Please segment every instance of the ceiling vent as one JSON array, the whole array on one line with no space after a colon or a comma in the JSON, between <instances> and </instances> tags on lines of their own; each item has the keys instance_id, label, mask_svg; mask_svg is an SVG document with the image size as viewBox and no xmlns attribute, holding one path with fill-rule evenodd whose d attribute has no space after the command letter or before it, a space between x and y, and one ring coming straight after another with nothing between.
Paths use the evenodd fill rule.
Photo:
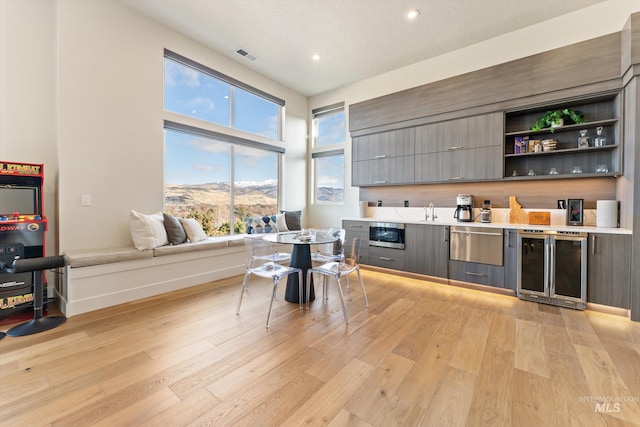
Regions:
<instances>
[{"instance_id":1,"label":"ceiling vent","mask_svg":"<svg viewBox=\"0 0 640 427\"><path fill-rule=\"evenodd\" d=\"M254 55L247 51L241 48L238 48L235 52L240 55L242 56L246 59L252 62L256 61L258 58Z\"/></svg>"}]
</instances>

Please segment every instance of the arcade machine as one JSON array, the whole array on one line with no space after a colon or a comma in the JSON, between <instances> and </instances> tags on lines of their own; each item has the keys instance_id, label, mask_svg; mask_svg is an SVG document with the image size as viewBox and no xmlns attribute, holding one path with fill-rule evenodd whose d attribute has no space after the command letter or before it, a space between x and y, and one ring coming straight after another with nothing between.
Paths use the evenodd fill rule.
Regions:
<instances>
[{"instance_id":1,"label":"arcade machine","mask_svg":"<svg viewBox=\"0 0 640 427\"><path fill-rule=\"evenodd\" d=\"M17 163L0 161L0 324L12 323L23 318L27 309L32 308L34 313L34 320L25 324L16 326L6 333L10 336L21 336L39 332L52 328L48 324L56 323L61 324L65 320L43 320L44 302L47 298L47 284L44 270L64 266L64 257L45 257L45 233L47 229L47 221L44 215L43 198L43 186L44 172L42 164Z\"/></svg>"}]
</instances>

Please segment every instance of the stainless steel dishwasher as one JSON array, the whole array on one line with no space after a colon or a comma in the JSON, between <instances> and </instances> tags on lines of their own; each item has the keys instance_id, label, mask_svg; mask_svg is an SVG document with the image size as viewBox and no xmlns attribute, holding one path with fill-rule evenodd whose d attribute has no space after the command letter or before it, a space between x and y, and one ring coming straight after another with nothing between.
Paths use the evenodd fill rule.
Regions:
<instances>
[{"instance_id":1,"label":"stainless steel dishwasher","mask_svg":"<svg viewBox=\"0 0 640 427\"><path fill-rule=\"evenodd\" d=\"M461 226L452 226L450 233L450 259L454 260L503 266L503 230L498 228Z\"/></svg>"}]
</instances>

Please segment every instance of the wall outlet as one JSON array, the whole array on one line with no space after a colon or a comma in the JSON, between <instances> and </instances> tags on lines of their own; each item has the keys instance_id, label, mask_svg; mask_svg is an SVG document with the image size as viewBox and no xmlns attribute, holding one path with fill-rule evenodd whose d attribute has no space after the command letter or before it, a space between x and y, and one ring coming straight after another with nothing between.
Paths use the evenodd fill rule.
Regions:
<instances>
[{"instance_id":1,"label":"wall outlet","mask_svg":"<svg viewBox=\"0 0 640 427\"><path fill-rule=\"evenodd\" d=\"M565 209L565 200L557 200L557 209Z\"/></svg>"},{"instance_id":2,"label":"wall outlet","mask_svg":"<svg viewBox=\"0 0 640 427\"><path fill-rule=\"evenodd\" d=\"M81 201L81 205L84 206L90 206L91 204L91 195L89 194L82 194Z\"/></svg>"}]
</instances>

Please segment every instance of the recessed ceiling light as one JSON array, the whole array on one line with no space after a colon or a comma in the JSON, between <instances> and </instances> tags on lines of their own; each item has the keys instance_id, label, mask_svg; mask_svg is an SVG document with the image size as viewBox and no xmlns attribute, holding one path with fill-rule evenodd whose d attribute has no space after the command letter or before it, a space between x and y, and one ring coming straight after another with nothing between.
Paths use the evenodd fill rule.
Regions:
<instances>
[{"instance_id":1,"label":"recessed ceiling light","mask_svg":"<svg viewBox=\"0 0 640 427\"><path fill-rule=\"evenodd\" d=\"M420 12L419 10L415 9L410 9L405 12L404 17L406 20L410 21L414 20L419 16Z\"/></svg>"},{"instance_id":2,"label":"recessed ceiling light","mask_svg":"<svg viewBox=\"0 0 640 427\"><path fill-rule=\"evenodd\" d=\"M313 54L311 58L315 61L319 61L321 58L322 57L318 54Z\"/></svg>"}]
</instances>

